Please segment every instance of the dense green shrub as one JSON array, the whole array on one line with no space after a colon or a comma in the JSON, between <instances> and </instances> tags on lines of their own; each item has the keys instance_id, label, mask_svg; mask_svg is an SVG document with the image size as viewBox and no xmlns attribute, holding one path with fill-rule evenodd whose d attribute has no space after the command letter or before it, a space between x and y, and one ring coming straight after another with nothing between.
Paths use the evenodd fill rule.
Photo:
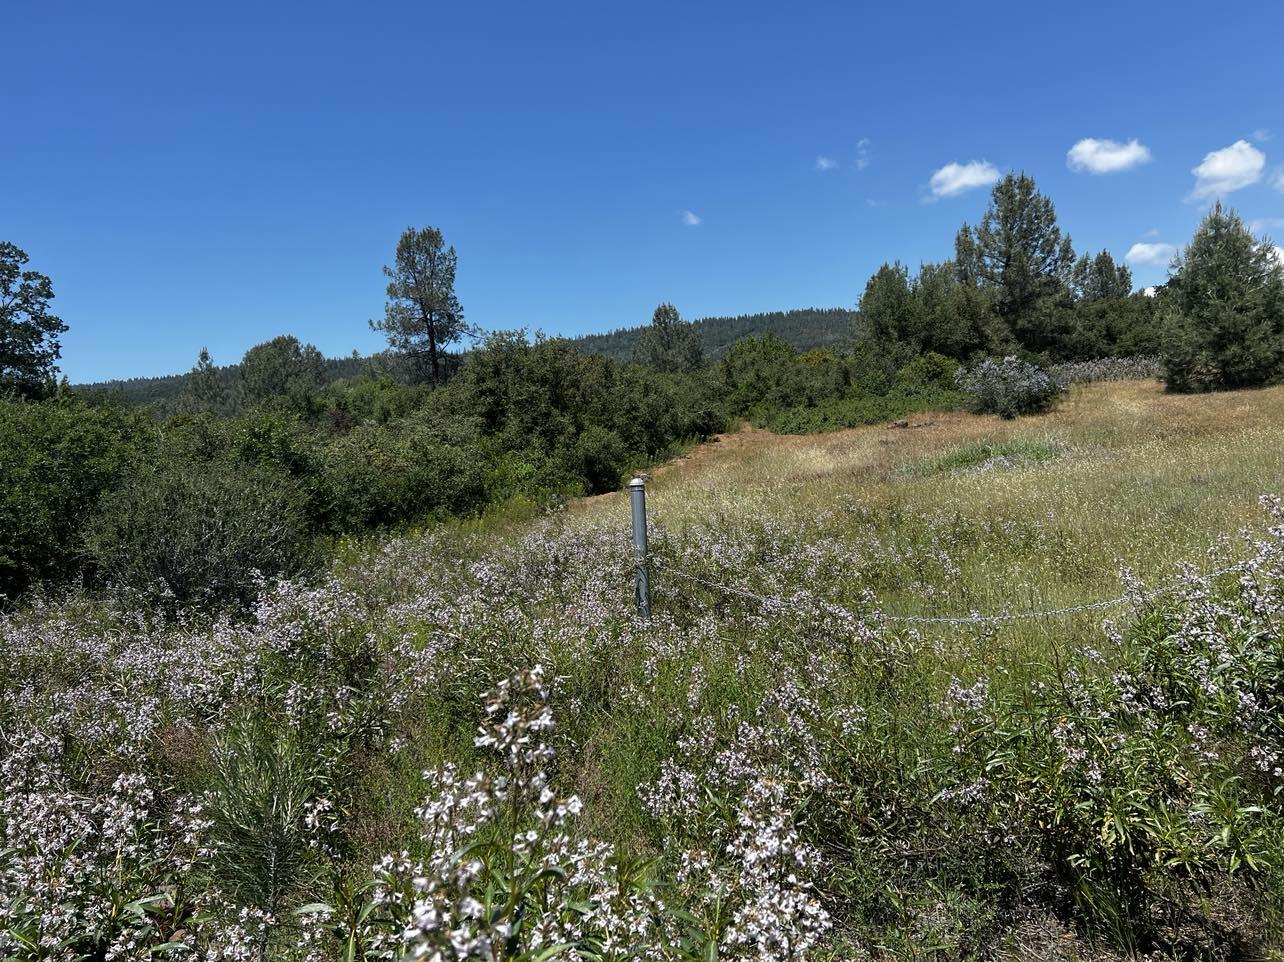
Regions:
<instances>
[{"instance_id":1,"label":"dense green shrub","mask_svg":"<svg viewBox=\"0 0 1284 962\"><path fill-rule=\"evenodd\" d=\"M576 476L583 479L586 493L595 494L613 490L619 486L622 477L630 465L630 454L620 437L614 432L596 425L590 425L581 432L570 449L564 455L562 459Z\"/></svg>"},{"instance_id":2,"label":"dense green shrub","mask_svg":"<svg viewBox=\"0 0 1284 962\"><path fill-rule=\"evenodd\" d=\"M732 410L739 414L792 406L802 399L796 368L799 352L777 335L768 334L760 337L747 337L735 342L720 366L720 372L723 390Z\"/></svg>"},{"instance_id":3,"label":"dense green shrub","mask_svg":"<svg viewBox=\"0 0 1284 962\"><path fill-rule=\"evenodd\" d=\"M324 400L326 409L325 426L330 433L341 433L357 424L373 422L383 424L411 413L427 403L432 394L432 389L425 385L409 385L401 382L386 371L369 373L335 383L326 393Z\"/></svg>"},{"instance_id":4,"label":"dense green shrub","mask_svg":"<svg viewBox=\"0 0 1284 962\"><path fill-rule=\"evenodd\" d=\"M258 404L273 398L288 397L299 399L316 393L324 378L324 359L316 347L310 344L303 344L293 335L282 335L250 348L243 357L239 369L241 393L247 404Z\"/></svg>"},{"instance_id":5,"label":"dense green shrub","mask_svg":"<svg viewBox=\"0 0 1284 962\"><path fill-rule=\"evenodd\" d=\"M773 413L764 423L772 431L784 434L809 434L898 420L921 411L950 409L958 406L963 396L956 392L922 389L917 391L903 390L885 395L873 395L858 393L847 397L826 399L815 405L794 407Z\"/></svg>"},{"instance_id":6,"label":"dense green shrub","mask_svg":"<svg viewBox=\"0 0 1284 962\"><path fill-rule=\"evenodd\" d=\"M91 406L71 395L43 402L0 400L0 594L14 595L38 580L63 578L79 568L79 528L105 492L113 489L148 450L153 436L144 416L117 406Z\"/></svg>"},{"instance_id":7,"label":"dense green shrub","mask_svg":"<svg viewBox=\"0 0 1284 962\"><path fill-rule=\"evenodd\" d=\"M954 359L934 352L928 352L917 357L898 372L898 380L901 385L910 388L925 388L943 390L952 390L955 386L955 376L960 366Z\"/></svg>"},{"instance_id":8,"label":"dense green shrub","mask_svg":"<svg viewBox=\"0 0 1284 962\"><path fill-rule=\"evenodd\" d=\"M323 487L328 501L327 519L331 531L348 532L421 520L433 514L466 514L481 506L485 497L483 460L477 447L443 441L424 423L403 419L384 426L365 424L331 441L325 448L321 470Z\"/></svg>"},{"instance_id":9,"label":"dense green shrub","mask_svg":"<svg viewBox=\"0 0 1284 962\"><path fill-rule=\"evenodd\" d=\"M801 392L804 402L769 412L760 419L770 429L779 433L798 434L815 433L903 419L910 414L930 410L946 410L959 407L966 398L953 386L957 363L942 355L929 352L916 358L890 378L880 372L870 378L882 389L875 391L864 386L865 378L847 366L847 359L831 358L808 361L808 355L800 356L799 361L813 366L814 371L825 365L844 366L844 371L819 369L820 377L813 381L813 389Z\"/></svg>"},{"instance_id":10,"label":"dense green shrub","mask_svg":"<svg viewBox=\"0 0 1284 962\"><path fill-rule=\"evenodd\" d=\"M252 596L258 578L294 573L305 561L309 545L301 496L287 478L264 467L215 462L170 461L145 467L105 498L83 534L86 552L104 580L156 598L172 598L180 603L246 601Z\"/></svg>"}]
</instances>

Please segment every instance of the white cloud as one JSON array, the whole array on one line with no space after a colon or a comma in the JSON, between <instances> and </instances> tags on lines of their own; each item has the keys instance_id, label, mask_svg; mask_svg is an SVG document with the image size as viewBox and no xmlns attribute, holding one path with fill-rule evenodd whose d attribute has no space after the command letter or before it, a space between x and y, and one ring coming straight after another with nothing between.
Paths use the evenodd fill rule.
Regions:
<instances>
[{"instance_id":1,"label":"white cloud","mask_svg":"<svg viewBox=\"0 0 1284 962\"><path fill-rule=\"evenodd\" d=\"M1284 269L1284 247L1275 246L1273 248L1277 262L1282 271Z\"/></svg>"},{"instance_id":2,"label":"white cloud","mask_svg":"<svg viewBox=\"0 0 1284 962\"><path fill-rule=\"evenodd\" d=\"M682 210L681 215L682 223L692 227L700 225L703 221L701 217L689 210Z\"/></svg>"},{"instance_id":3,"label":"white cloud","mask_svg":"<svg viewBox=\"0 0 1284 962\"><path fill-rule=\"evenodd\" d=\"M1258 128L1251 133L1250 140L1254 142L1264 143L1270 141L1272 138L1270 131L1264 128Z\"/></svg>"},{"instance_id":4,"label":"white cloud","mask_svg":"<svg viewBox=\"0 0 1284 962\"><path fill-rule=\"evenodd\" d=\"M1191 197L1197 199L1215 197L1254 184L1260 180L1265 166L1265 155L1245 140L1240 140L1227 147L1208 153L1200 164L1192 170L1197 179Z\"/></svg>"},{"instance_id":5,"label":"white cloud","mask_svg":"<svg viewBox=\"0 0 1284 962\"><path fill-rule=\"evenodd\" d=\"M1151 161L1151 151L1135 139L1122 143L1107 139L1084 138L1073 145L1067 153L1067 165L1071 170L1079 172L1085 171L1095 174L1106 174L1124 171Z\"/></svg>"},{"instance_id":6,"label":"white cloud","mask_svg":"<svg viewBox=\"0 0 1284 962\"><path fill-rule=\"evenodd\" d=\"M1271 178L1271 185L1276 189L1284 193L1284 166L1276 169Z\"/></svg>"},{"instance_id":7,"label":"white cloud","mask_svg":"<svg viewBox=\"0 0 1284 962\"><path fill-rule=\"evenodd\" d=\"M996 167L986 161L971 161L965 164L952 162L939 169L932 175L929 186L933 197L937 198L954 196L971 189L992 185L999 179L1000 175Z\"/></svg>"},{"instance_id":8,"label":"white cloud","mask_svg":"<svg viewBox=\"0 0 1284 962\"><path fill-rule=\"evenodd\" d=\"M1268 217L1266 218L1259 218L1248 222L1248 229L1255 235L1260 235L1271 232L1273 230L1284 230L1284 218L1276 217Z\"/></svg>"},{"instance_id":9,"label":"white cloud","mask_svg":"<svg viewBox=\"0 0 1284 962\"><path fill-rule=\"evenodd\" d=\"M1162 243L1134 243L1126 254L1124 259L1131 264L1154 264L1166 266L1171 260L1176 251L1174 244Z\"/></svg>"},{"instance_id":10,"label":"white cloud","mask_svg":"<svg viewBox=\"0 0 1284 962\"><path fill-rule=\"evenodd\" d=\"M815 165L817 170L822 171L826 171L834 169L837 165L837 161L830 157L823 155L819 155L816 159Z\"/></svg>"},{"instance_id":11,"label":"white cloud","mask_svg":"<svg viewBox=\"0 0 1284 962\"><path fill-rule=\"evenodd\" d=\"M1142 289L1144 296L1152 298L1156 296L1157 291L1155 286L1149 286Z\"/></svg>"},{"instance_id":12,"label":"white cloud","mask_svg":"<svg viewBox=\"0 0 1284 962\"><path fill-rule=\"evenodd\" d=\"M855 165L858 170L864 170L870 165L869 149L871 142L869 138L862 138L857 142L856 149L856 156Z\"/></svg>"}]
</instances>

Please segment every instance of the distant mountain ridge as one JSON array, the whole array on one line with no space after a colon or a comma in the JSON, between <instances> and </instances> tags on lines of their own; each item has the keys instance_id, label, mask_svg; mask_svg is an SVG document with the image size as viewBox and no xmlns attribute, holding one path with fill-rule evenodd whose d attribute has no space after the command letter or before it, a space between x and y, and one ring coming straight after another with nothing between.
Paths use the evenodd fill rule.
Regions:
<instances>
[{"instance_id":1,"label":"distant mountain ridge","mask_svg":"<svg viewBox=\"0 0 1284 962\"><path fill-rule=\"evenodd\" d=\"M857 315L855 311L841 308L807 308L727 317L714 317L695 320L693 324L701 334L706 358L716 359L723 357L737 339L752 335L775 334L802 351L824 348L839 348L849 342L851 326ZM75 389L97 394L116 395L133 404L166 404L177 400L185 390L190 374L181 373L151 377L138 377L74 385ZM620 362L630 362L644 325L567 339L584 353L602 355ZM352 356L325 360L325 379L328 383L358 375L369 367L371 359ZM239 364L231 364L217 368L220 379L230 387L239 379Z\"/></svg>"},{"instance_id":2,"label":"distant mountain ridge","mask_svg":"<svg viewBox=\"0 0 1284 962\"><path fill-rule=\"evenodd\" d=\"M697 319L692 323L701 335L706 358L717 359L725 355L736 340L751 335L776 334L802 351L824 348L838 348L850 342L852 324L857 315L857 311L841 308L806 308L792 310L723 317ZM635 346L646 324L599 334L588 334L570 340L585 353L600 354L622 362L632 360Z\"/></svg>"},{"instance_id":3,"label":"distant mountain ridge","mask_svg":"<svg viewBox=\"0 0 1284 962\"><path fill-rule=\"evenodd\" d=\"M190 377L189 373L119 379L72 385L74 391L119 397L132 404L166 404L177 400L185 390ZM325 359L323 377L327 384L359 374L367 367L370 359L350 356ZM215 368L219 379L226 388L231 389L239 382L240 366L236 363Z\"/></svg>"}]
</instances>

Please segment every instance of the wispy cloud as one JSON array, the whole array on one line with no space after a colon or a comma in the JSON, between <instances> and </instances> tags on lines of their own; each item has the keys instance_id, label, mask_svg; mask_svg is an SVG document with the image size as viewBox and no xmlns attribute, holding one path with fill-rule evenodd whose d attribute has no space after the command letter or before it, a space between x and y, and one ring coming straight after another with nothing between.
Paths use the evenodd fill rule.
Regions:
<instances>
[{"instance_id":1,"label":"wispy cloud","mask_svg":"<svg viewBox=\"0 0 1284 962\"><path fill-rule=\"evenodd\" d=\"M1250 140L1257 143L1264 143L1272 140L1272 134L1268 129L1262 128L1258 128L1251 133Z\"/></svg>"},{"instance_id":2,"label":"wispy cloud","mask_svg":"<svg viewBox=\"0 0 1284 962\"><path fill-rule=\"evenodd\" d=\"M692 211L688 210L682 210L681 215L682 223L687 226L693 227L701 225L704 221L701 217Z\"/></svg>"},{"instance_id":3,"label":"wispy cloud","mask_svg":"<svg viewBox=\"0 0 1284 962\"><path fill-rule=\"evenodd\" d=\"M1284 165L1274 171L1271 180L1271 185L1279 191L1284 192Z\"/></svg>"},{"instance_id":4,"label":"wispy cloud","mask_svg":"<svg viewBox=\"0 0 1284 962\"><path fill-rule=\"evenodd\" d=\"M868 196L865 200L866 207L875 208L886 206L886 201Z\"/></svg>"},{"instance_id":5,"label":"wispy cloud","mask_svg":"<svg viewBox=\"0 0 1284 962\"><path fill-rule=\"evenodd\" d=\"M1275 254L1276 260L1281 270L1284 270L1284 247L1274 246L1273 250Z\"/></svg>"},{"instance_id":6,"label":"wispy cloud","mask_svg":"<svg viewBox=\"0 0 1284 962\"><path fill-rule=\"evenodd\" d=\"M1126 254L1124 259L1131 264L1151 264L1165 266L1169 263L1176 252L1176 248L1173 244L1161 243L1134 243Z\"/></svg>"},{"instance_id":7,"label":"wispy cloud","mask_svg":"<svg viewBox=\"0 0 1284 962\"><path fill-rule=\"evenodd\" d=\"M933 198L952 197L968 190L991 185L999 179L1000 175L996 167L988 162L975 160L964 164L952 162L940 168L932 175L929 185Z\"/></svg>"},{"instance_id":8,"label":"wispy cloud","mask_svg":"<svg viewBox=\"0 0 1284 962\"><path fill-rule=\"evenodd\" d=\"M1250 185L1260 181L1266 164L1265 154L1247 141L1241 139L1227 147L1209 152L1198 166L1191 170L1197 180L1191 194L1191 199L1203 199L1219 196Z\"/></svg>"},{"instance_id":9,"label":"wispy cloud","mask_svg":"<svg viewBox=\"0 0 1284 962\"><path fill-rule=\"evenodd\" d=\"M1284 218L1280 217L1268 217L1266 218L1259 218L1249 221L1247 226L1252 233L1257 235L1284 230Z\"/></svg>"},{"instance_id":10,"label":"wispy cloud","mask_svg":"<svg viewBox=\"0 0 1284 962\"><path fill-rule=\"evenodd\" d=\"M869 138L862 138L857 142L856 149L856 153L855 166L857 170L865 170L870 164L870 149L871 142Z\"/></svg>"},{"instance_id":11,"label":"wispy cloud","mask_svg":"<svg viewBox=\"0 0 1284 962\"><path fill-rule=\"evenodd\" d=\"M815 166L818 171L828 171L835 168L839 165L836 160L828 156L820 155L816 159Z\"/></svg>"},{"instance_id":12,"label":"wispy cloud","mask_svg":"<svg viewBox=\"0 0 1284 962\"><path fill-rule=\"evenodd\" d=\"M1148 162L1152 159L1150 150L1135 139L1122 143L1107 139L1084 138L1073 145L1067 153L1067 166L1072 170L1078 172L1086 171L1093 174L1104 174L1121 172Z\"/></svg>"}]
</instances>

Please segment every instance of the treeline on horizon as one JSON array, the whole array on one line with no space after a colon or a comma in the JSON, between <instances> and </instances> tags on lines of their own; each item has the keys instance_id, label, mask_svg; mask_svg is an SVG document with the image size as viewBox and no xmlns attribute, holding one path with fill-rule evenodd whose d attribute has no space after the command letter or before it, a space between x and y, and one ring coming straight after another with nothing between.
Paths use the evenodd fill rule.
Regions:
<instances>
[{"instance_id":1,"label":"treeline on horizon","mask_svg":"<svg viewBox=\"0 0 1284 962\"><path fill-rule=\"evenodd\" d=\"M385 315L370 325L388 337L388 351L371 359L325 360L316 348L286 334L251 348L236 366L217 367L205 350L188 375L139 383L182 387L176 398L153 393L128 404L119 392L74 390L55 381L61 321L48 310L53 287L12 243L0 250L5 312L0 321L0 564L0 595L80 579L124 588L173 604L247 602L261 579L294 574L325 558L343 537L453 517L543 512L569 496L612 490L630 473L747 418L778 431L808 432L890 420L915 411L971 405L1009 415L1046 406L1057 387L1039 368L1062 361L1160 354L1170 389L1203 390L1273 383L1284 376L1284 275L1267 240L1254 238L1234 212L1215 206L1154 297L1133 291L1130 272L1107 252L1078 254L1057 224L1054 207L1028 176L1011 174L996 185L982 220L958 230L953 260L909 269L886 263L867 281L854 313L839 309L766 315L774 329L752 331L756 316L691 323L662 303L647 327L572 341L515 331L482 335L467 323L454 289L456 254L436 228L406 229L389 267ZM1028 389L1031 403L986 398Z\"/></svg>"},{"instance_id":2,"label":"treeline on horizon","mask_svg":"<svg viewBox=\"0 0 1284 962\"><path fill-rule=\"evenodd\" d=\"M859 315L854 309L836 308L805 308L733 316L700 318L691 322L701 340L705 359L714 360L724 357L736 340L750 335L775 334L800 351L828 348L839 351L848 344L853 323ZM176 413L171 409L187 391L192 375L190 371L171 375L131 377L70 385L75 392L116 396L127 403L155 405L160 413ZM566 338L575 348L585 353L602 355L620 364L634 361L638 345L649 324ZM354 352L352 356L323 359L322 380L326 384L363 375L397 374L397 359L384 353L363 357ZM240 379L240 364L215 365L215 372L230 396L236 392ZM463 354L452 355L453 363L462 363Z\"/></svg>"}]
</instances>

